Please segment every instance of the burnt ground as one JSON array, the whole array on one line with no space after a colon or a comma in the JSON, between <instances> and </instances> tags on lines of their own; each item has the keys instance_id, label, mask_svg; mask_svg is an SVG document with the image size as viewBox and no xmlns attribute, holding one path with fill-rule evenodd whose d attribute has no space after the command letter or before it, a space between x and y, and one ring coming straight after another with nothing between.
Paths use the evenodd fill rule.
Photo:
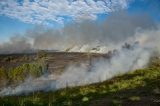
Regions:
<instances>
[{"instance_id":1,"label":"burnt ground","mask_svg":"<svg viewBox=\"0 0 160 106\"><path fill-rule=\"evenodd\" d=\"M91 54L83 53L55 53L53 54L52 54L45 59L46 64L47 62L48 70L51 72L56 72L56 73L60 72L66 67L71 64L74 65L72 64L86 63L86 65L90 65L92 60L106 56L103 54L89 53Z\"/></svg>"},{"instance_id":2,"label":"burnt ground","mask_svg":"<svg viewBox=\"0 0 160 106\"><path fill-rule=\"evenodd\" d=\"M46 64L47 64L47 67L50 72L58 72L58 71L63 69L70 64L75 64L85 62L89 64L90 64L90 61L96 59L96 58L107 57L107 54L90 53L75 53L59 52L56 52L52 53L47 53L47 54L44 59ZM9 68L13 68L21 65L25 63L30 63L36 61L37 63L38 58L36 53L31 53L29 54L8 54L2 55L1 53L0 58L0 67Z\"/></svg>"}]
</instances>

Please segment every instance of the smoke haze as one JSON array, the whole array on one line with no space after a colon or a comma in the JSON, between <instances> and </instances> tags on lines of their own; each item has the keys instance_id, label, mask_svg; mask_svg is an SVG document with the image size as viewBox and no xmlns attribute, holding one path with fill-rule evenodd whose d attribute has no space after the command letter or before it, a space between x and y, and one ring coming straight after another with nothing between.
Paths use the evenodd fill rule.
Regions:
<instances>
[{"instance_id":1,"label":"smoke haze","mask_svg":"<svg viewBox=\"0 0 160 106\"><path fill-rule=\"evenodd\" d=\"M106 53L110 50L117 50L110 59L102 58L96 60L92 62L92 64L90 68L84 64L80 64L80 67L73 64L68 66L61 75L57 76L53 74L46 76L42 76L39 78L33 80L32 78L26 79L26 81L18 86L14 88L10 87L3 89L0 93L1 96L19 94L31 92L39 90L47 91L50 90L56 90L60 88L64 88L67 86L76 86L94 83L107 80L117 75L126 73L132 70L138 69L142 68L146 66L152 54L155 50L158 51L160 50L159 46L160 34L160 27L154 21L153 19L146 14L137 14L131 15L126 12L120 12L116 13L113 13L107 17L107 20L102 23L90 22L83 22L79 24L74 23L70 24L63 28L58 30L52 29L40 28L32 30L27 31L23 38L19 39L19 37L15 39L13 37L10 41L10 43L5 43L0 46L0 53L19 51L25 51L35 49L39 49L56 50L63 51L68 50L66 51L83 52L94 52ZM123 47L126 42L131 44L129 48ZM26 40L30 38L30 41ZM93 48L97 49L94 51Z\"/></svg>"},{"instance_id":2,"label":"smoke haze","mask_svg":"<svg viewBox=\"0 0 160 106\"><path fill-rule=\"evenodd\" d=\"M129 71L145 67L146 63L147 64L150 57L150 52L149 48L141 48L139 44L135 43L129 48L122 48L115 53L114 54L111 58L111 59L100 58L100 59L93 61L91 67L88 67L85 63L81 63L80 66L75 65L73 64L68 66L65 70L61 75L57 76L54 74L50 74L47 76L43 76L39 78L36 79L28 78L25 82L14 88L9 87L2 90L0 93L1 96L12 95L26 94L30 92L39 91L43 91L56 90L60 88L64 88L67 87L84 85L88 84L95 83L109 79L117 75L123 74Z\"/></svg>"},{"instance_id":3,"label":"smoke haze","mask_svg":"<svg viewBox=\"0 0 160 106\"><path fill-rule=\"evenodd\" d=\"M38 27L31 30L28 30L24 35L19 37L19 36L12 37L9 42L4 43L0 45L0 53L6 53L23 52L40 49L45 50L71 51L74 52L99 52L101 53L109 51L107 50L112 50L118 47L117 45L122 45L130 39L133 39L133 43L135 41L134 36L137 31L143 30L147 30L156 29L157 26L153 20L146 14L141 13L136 13L131 15L128 13L124 11L120 12L117 12L110 14L104 22L96 22L90 21L79 23L74 23L66 25L64 28L60 29L50 29L42 27ZM92 51L93 47L99 49L96 51Z\"/></svg>"}]
</instances>

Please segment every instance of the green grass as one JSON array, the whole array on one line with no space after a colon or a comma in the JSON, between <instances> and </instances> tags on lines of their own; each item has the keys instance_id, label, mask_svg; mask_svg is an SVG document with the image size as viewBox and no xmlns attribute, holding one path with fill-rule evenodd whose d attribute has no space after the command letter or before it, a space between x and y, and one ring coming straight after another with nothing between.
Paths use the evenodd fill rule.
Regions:
<instances>
[{"instance_id":1,"label":"green grass","mask_svg":"<svg viewBox=\"0 0 160 106\"><path fill-rule=\"evenodd\" d=\"M159 63L158 59L155 66L154 63L149 67L144 69L136 70L120 76L118 76L107 81L102 82L100 83L83 86L67 88L61 89L56 91L44 92L40 92L32 93L28 95L3 97L0 98L0 105L5 106L89 106L87 105L96 106L104 106L103 103L108 106L116 106L131 105L129 104L135 105L139 105L143 106L150 105L159 105L160 103L160 65L157 65Z\"/></svg>"}]
</instances>

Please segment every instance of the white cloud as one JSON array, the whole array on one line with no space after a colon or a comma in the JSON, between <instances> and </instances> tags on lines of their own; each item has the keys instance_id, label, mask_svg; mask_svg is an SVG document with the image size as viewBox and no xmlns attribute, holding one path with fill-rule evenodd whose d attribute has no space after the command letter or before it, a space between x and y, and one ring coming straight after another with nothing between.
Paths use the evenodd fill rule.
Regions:
<instances>
[{"instance_id":1,"label":"white cloud","mask_svg":"<svg viewBox=\"0 0 160 106\"><path fill-rule=\"evenodd\" d=\"M94 20L97 18L97 14L102 14L115 11L120 9L124 9L128 7L128 4L133 0L34 0L34 2L30 2L30 0L25 0L21 3L17 2L17 0L1 0L0 3L0 15L4 15L13 18L18 19L24 22L35 24L49 24L49 21L51 21L63 24L64 20L65 20L64 16L70 17L72 19L76 21L90 20Z\"/></svg>"}]
</instances>

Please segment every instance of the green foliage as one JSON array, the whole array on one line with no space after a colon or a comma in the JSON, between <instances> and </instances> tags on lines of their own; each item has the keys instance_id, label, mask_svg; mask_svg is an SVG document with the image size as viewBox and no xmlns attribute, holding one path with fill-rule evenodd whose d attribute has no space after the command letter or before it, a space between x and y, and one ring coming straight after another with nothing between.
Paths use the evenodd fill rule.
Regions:
<instances>
[{"instance_id":1,"label":"green foliage","mask_svg":"<svg viewBox=\"0 0 160 106\"><path fill-rule=\"evenodd\" d=\"M10 80L17 82L21 82L25 80L26 78L31 76L32 77L38 77L42 75L43 73L42 66L40 64L34 63L30 63L28 64L24 64L15 68L9 72L9 76Z\"/></svg>"}]
</instances>

